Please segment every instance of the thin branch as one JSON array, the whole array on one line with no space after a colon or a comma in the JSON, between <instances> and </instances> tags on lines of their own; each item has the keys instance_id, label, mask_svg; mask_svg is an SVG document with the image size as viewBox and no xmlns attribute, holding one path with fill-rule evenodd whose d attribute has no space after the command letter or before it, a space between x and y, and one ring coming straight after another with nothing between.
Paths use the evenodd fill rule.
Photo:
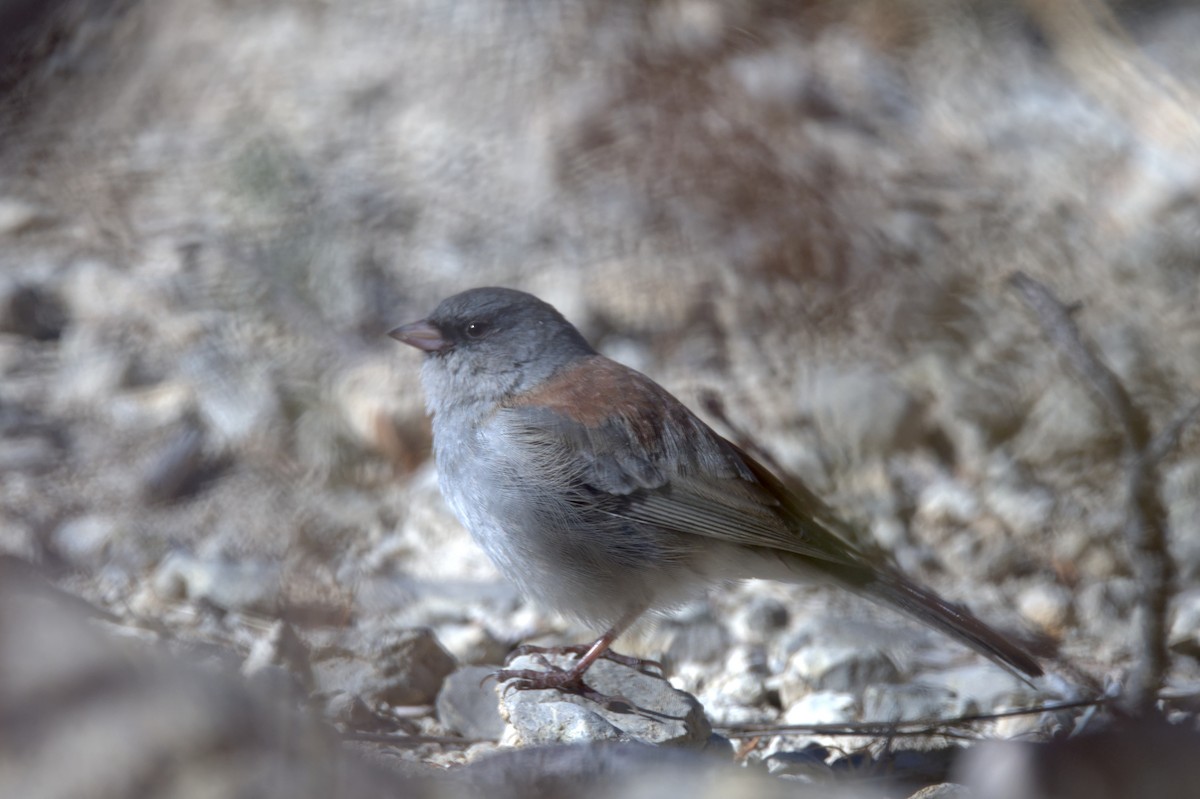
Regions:
<instances>
[{"instance_id":1,"label":"thin branch","mask_svg":"<svg viewBox=\"0 0 1200 799\"><path fill-rule=\"evenodd\" d=\"M1033 311L1046 338L1057 348L1113 418L1125 441L1126 483L1125 535L1130 545L1133 566L1141 592L1133 615L1138 638L1138 655L1129 679L1125 710L1140 716L1152 712L1168 665L1166 618L1175 570L1167 549L1166 512L1161 499L1158 465L1200 408L1192 408L1157 438L1152 437L1147 415L1135 404L1119 378L1087 347L1069 311L1048 288L1019 271L1009 280Z\"/></svg>"},{"instance_id":2,"label":"thin branch","mask_svg":"<svg viewBox=\"0 0 1200 799\"><path fill-rule=\"evenodd\" d=\"M1113 416L1131 449L1140 452L1149 441L1149 426L1146 416L1133 402L1117 375L1097 358L1084 343L1070 310L1059 301L1048 288L1021 272L1017 272L1009 279L1014 288L1019 291L1037 318L1044 334L1065 357L1070 366L1076 370L1100 401Z\"/></svg>"},{"instance_id":3,"label":"thin branch","mask_svg":"<svg viewBox=\"0 0 1200 799\"><path fill-rule=\"evenodd\" d=\"M830 736L898 736L953 735L949 728L1026 715L1039 715L1058 711L1103 705L1109 698L1100 698L1052 704L983 714L971 714L943 719L924 719L901 721L781 725L761 724L741 725L717 729L722 734L733 739L759 736L803 733Z\"/></svg>"}]
</instances>

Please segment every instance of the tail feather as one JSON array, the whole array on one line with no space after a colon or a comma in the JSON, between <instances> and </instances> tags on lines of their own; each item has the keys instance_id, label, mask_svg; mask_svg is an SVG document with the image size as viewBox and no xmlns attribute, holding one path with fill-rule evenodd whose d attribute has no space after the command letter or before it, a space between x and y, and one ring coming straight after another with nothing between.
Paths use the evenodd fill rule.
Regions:
<instances>
[{"instance_id":1,"label":"tail feather","mask_svg":"<svg viewBox=\"0 0 1200 799\"><path fill-rule=\"evenodd\" d=\"M1026 678L1040 677L1044 673L1034 656L1009 637L989 626L963 607L948 602L929 589L924 588L895 573L876 573L870 580L855 587L866 595L893 607L965 644L999 665Z\"/></svg>"}]
</instances>

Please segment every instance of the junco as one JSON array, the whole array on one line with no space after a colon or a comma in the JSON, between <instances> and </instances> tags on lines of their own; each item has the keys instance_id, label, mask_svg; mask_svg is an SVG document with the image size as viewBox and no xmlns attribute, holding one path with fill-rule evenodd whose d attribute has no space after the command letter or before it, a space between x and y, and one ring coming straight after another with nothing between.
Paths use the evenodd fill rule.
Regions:
<instances>
[{"instance_id":1,"label":"junco","mask_svg":"<svg viewBox=\"0 0 1200 799\"><path fill-rule=\"evenodd\" d=\"M1004 635L887 566L875 565L836 532L844 527L820 499L797 482L787 486L761 464L715 432L672 395L644 375L598 354L557 310L530 294L505 288L477 288L445 299L428 318L390 331L390 336L425 352L422 379L431 420L441 490L454 512L499 568L530 598L604 631L570 670L500 671L501 679L516 678L518 687L584 689L583 673L645 611L680 604L710 584L744 578L833 583L891 606L959 640L1010 670L1033 678L1043 673L1035 658Z\"/></svg>"}]
</instances>

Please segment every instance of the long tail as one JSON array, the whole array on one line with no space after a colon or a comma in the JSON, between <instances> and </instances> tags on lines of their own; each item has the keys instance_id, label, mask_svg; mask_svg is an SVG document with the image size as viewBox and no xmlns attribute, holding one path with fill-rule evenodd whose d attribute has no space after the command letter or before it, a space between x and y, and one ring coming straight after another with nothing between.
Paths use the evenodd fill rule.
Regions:
<instances>
[{"instance_id":1,"label":"long tail","mask_svg":"<svg viewBox=\"0 0 1200 799\"><path fill-rule=\"evenodd\" d=\"M915 584L896 572L875 572L872 578L856 584L854 588L869 597L891 606L963 643L1001 666L1030 678L1041 676L1045 672L1033 656L1009 637L989 626L964 608L947 601L932 591Z\"/></svg>"},{"instance_id":2,"label":"long tail","mask_svg":"<svg viewBox=\"0 0 1200 799\"><path fill-rule=\"evenodd\" d=\"M839 533L845 526L821 500L799 481L791 481L786 485L768 469L740 449L738 453L761 484L778 500L783 518L796 535L795 547L782 546L773 541L763 543L784 565L797 574L821 575L867 597L893 607L965 644L1021 678L1034 678L1045 674L1036 659L1020 645L980 620L964 608L948 602L932 591L914 583L890 567L874 565Z\"/></svg>"}]
</instances>

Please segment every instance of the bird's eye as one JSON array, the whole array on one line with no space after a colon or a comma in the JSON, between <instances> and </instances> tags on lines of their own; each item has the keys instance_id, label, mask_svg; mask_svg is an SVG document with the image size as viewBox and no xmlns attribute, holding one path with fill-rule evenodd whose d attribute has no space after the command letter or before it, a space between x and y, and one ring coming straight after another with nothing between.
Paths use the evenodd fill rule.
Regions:
<instances>
[{"instance_id":1,"label":"bird's eye","mask_svg":"<svg viewBox=\"0 0 1200 799\"><path fill-rule=\"evenodd\" d=\"M477 339L484 335L489 329L489 324L482 322L474 321L468 323L465 327L465 333L468 338Z\"/></svg>"}]
</instances>

